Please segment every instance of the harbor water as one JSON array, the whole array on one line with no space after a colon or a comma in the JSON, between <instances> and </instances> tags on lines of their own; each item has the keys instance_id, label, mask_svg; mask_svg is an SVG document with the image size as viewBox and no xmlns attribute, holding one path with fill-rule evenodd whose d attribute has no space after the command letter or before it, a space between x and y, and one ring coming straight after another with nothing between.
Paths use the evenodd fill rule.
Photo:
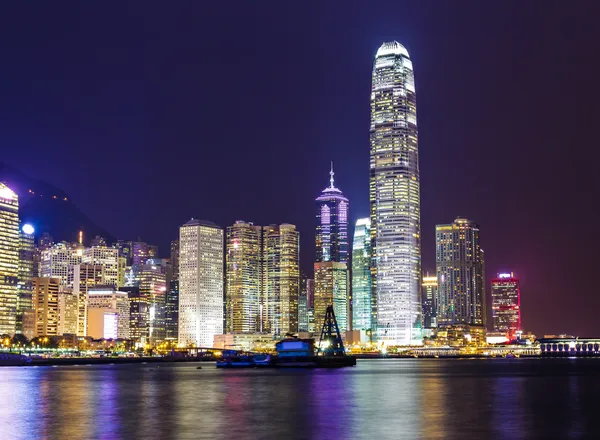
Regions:
<instances>
[{"instance_id":1,"label":"harbor water","mask_svg":"<svg viewBox=\"0 0 600 440\"><path fill-rule=\"evenodd\" d=\"M545 439L600 438L600 421L596 411L600 388L600 359L522 359L435 359L359 360L356 367L339 369L260 369L228 370L216 369L214 363L149 364L42 367L0 367L0 427L2 439L355 439Z\"/></svg>"}]
</instances>

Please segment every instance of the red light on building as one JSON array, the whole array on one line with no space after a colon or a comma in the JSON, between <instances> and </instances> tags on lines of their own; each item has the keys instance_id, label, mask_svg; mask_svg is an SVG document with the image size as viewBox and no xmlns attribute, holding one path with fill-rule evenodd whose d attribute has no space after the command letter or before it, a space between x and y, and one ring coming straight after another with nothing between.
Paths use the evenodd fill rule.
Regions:
<instances>
[{"instance_id":1,"label":"red light on building","mask_svg":"<svg viewBox=\"0 0 600 440\"><path fill-rule=\"evenodd\" d=\"M511 340L515 339L517 331L522 329L520 305L520 288L519 279L515 277L513 273L507 274L503 273L492 279L491 283L493 320L493 328L495 332L505 332Z\"/></svg>"}]
</instances>

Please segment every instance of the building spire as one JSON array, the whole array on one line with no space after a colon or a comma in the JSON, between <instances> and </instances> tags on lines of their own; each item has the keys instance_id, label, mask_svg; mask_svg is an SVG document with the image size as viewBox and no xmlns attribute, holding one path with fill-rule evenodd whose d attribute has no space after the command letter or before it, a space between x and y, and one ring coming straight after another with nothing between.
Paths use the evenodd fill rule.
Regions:
<instances>
[{"instance_id":1,"label":"building spire","mask_svg":"<svg viewBox=\"0 0 600 440\"><path fill-rule=\"evenodd\" d=\"M331 161L331 169L329 175L330 173L330 188L334 189L334 174L335 174L333 170L333 161Z\"/></svg>"}]
</instances>

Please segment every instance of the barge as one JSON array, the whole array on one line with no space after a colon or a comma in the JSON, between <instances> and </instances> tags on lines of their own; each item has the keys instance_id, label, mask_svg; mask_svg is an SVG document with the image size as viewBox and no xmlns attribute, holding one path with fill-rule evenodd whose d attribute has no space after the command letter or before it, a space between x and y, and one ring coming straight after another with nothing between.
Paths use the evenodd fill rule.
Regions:
<instances>
[{"instance_id":1,"label":"barge","mask_svg":"<svg viewBox=\"0 0 600 440\"><path fill-rule=\"evenodd\" d=\"M346 355L343 343L332 306L328 306L320 338L319 347L315 350L315 339L301 339L291 334L285 335L288 337L276 343L276 355L242 354L232 350L223 351L223 359L216 364L217 368L247 368L262 367L285 368L338 368L356 365L356 357Z\"/></svg>"}]
</instances>

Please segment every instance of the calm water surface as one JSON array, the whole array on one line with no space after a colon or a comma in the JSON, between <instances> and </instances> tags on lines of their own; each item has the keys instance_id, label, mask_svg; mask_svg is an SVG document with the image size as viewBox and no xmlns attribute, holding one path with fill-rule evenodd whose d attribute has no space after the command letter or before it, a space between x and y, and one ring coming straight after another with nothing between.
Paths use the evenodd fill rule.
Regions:
<instances>
[{"instance_id":1,"label":"calm water surface","mask_svg":"<svg viewBox=\"0 0 600 440\"><path fill-rule=\"evenodd\" d=\"M0 439L299 439L522 439L600 438L600 359L428 360L402 360L359 360L357 367L337 370L217 370L213 364L203 364L200 371L196 364L131 365L0 368Z\"/></svg>"}]
</instances>

